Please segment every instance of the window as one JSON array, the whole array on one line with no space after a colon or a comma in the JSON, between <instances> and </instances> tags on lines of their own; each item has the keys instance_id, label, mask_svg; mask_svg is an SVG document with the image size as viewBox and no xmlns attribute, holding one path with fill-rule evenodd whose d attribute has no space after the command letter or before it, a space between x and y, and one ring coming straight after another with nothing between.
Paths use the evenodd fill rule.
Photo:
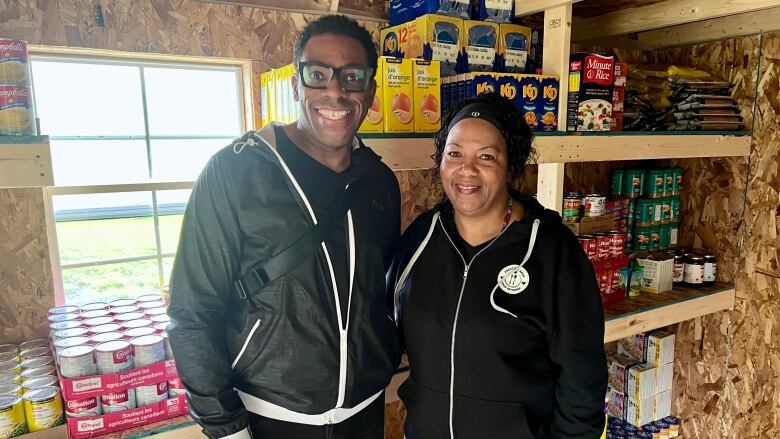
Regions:
<instances>
[{"instance_id":1,"label":"window","mask_svg":"<svg viewBox=\"0 0 780 439\"><path fill-rule=\"evenodd\" d=\"M55 187L49 188L55 223L65 301L70 304L106 301L159 291L167 284L178 240L182 216L193 182L209 158L243 131L241 68L236 66L183 65L144 62L110 61L97 59L32 56L36 111L42 132L50 136Z\"/></svg>"}]
</instances>

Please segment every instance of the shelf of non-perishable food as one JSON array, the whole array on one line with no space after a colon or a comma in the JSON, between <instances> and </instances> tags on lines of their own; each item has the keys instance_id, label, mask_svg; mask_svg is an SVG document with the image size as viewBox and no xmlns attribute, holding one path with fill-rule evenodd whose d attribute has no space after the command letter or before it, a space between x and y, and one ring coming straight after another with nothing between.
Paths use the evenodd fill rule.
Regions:
<instances>
[{"instance_id":1,"label":"shelf of non-perishable food","mask_svg":"<svg viewBox=\"0 0 780 439\"><path fill-rule=\"evenodd\" d=\"M689 134L611 133L607 135L600 134L584 135L542 135L535 138L534 144L537 154L535 163L560 163L683 158L746 156L750 154L751 136L744 134ZM431 156L434 152L433 137L424 134L403 136L388 134L360 135L366 144L379 154L392 170L405 170L428 169L435 165Z\"/></svg>"}]
</instances>

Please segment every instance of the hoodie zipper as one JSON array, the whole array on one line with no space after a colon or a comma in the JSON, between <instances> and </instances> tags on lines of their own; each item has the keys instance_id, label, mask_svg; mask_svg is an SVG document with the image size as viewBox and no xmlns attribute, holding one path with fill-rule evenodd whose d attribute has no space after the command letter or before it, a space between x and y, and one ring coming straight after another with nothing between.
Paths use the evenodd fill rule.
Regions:
<instances>
[{"instance_id":1,"label":"hoodie zipper","mask_svg":"<svg viewBox=\"0 0 780 439\"><path fill-rule=\"evenodd\" d=\"M464 266L463 279L458 298L453 324L451 339L451 351L450 360L451 364L450 379L449 404L449 422L450 438L455 439L453 418L454 416L454 390L455 368L455 348L457 324L463 295L467 280L470 267L479 255L489 248L496 241L502 236L509 227L505 227L489 244L475 254L467 264L465 259L455 244L441 221L441 216L437 219L445 235L459 256Z\"/></svg>"}]
</instances>

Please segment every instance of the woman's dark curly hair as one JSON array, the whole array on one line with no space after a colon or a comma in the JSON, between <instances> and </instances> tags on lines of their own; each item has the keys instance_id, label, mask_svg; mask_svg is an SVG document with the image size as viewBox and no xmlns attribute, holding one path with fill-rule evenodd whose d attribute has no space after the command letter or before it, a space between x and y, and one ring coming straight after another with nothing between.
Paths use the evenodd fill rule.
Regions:
<instances>
[{"instance_id":1,"label":"woman's dark curly hair","mask_svg":"<svg viewBox=\"0 0 780 439\"><path fill-rule=\"evenodd\" d=\"M475 97L464 100L456 104L443 118L441 128L436 134L434 139L436 148L436 153L432 156L438 169L441 163L449 131L447 127L454 116L464 107L472 103L486 103L496 110L496 115L504 128L498 128L507 144L508 156L508 171L510 179L514 179L523 175L525 163L536 153L532 145L533 134L520 111L511 101L496 92L479 94Z\"/></svg>"}]
</instances>

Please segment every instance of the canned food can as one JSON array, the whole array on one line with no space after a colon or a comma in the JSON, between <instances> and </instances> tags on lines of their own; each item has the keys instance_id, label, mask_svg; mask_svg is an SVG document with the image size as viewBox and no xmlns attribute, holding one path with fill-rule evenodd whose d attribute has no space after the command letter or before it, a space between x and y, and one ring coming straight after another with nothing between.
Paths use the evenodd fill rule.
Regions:
<instances>
[{"instance_id":1,"label":"canned food can","mask_svg":"<svg viewBox=\"0 0 780 439\"><path fill-rule=\"evenodd\" d=\"M629 202L628 208L627 223L627 227L630 228L635 224L635 219L637 208L636 210L637 203L637 199L630 199Z\"/></svg>"},{"instance_id":2,"label":"canned food can","mask_svg":"<svg viewBox=\"0 0 780 439\"><path fill-rule=\"evenodd\" d=\"M168 394L169 398L173 398L186 393L186 389L181 381L182 380L178 377L168 380Z\"/></svg>"},{"instance_id":3,"label":"canned food can","mask_svg":"<svg viewBox=\"0 0 780 439\"><path fill-rule=\"evenodd\" d=\"M594 261L598 259L599 250L598 247L598 240L595 236L591 235L584 235L577 238L579 242L589 259L589 260Z\"/></svg>"},{"instance_id":4,"label":"canned food can","mask_svg":"<svg viewBox=\"0 0 780 439\"><path fill-rule=\"evenodd\" d=\"M159 402L168 398L168 385L167 381L163 381L156 384L144 386L135 387L136 395L136 403L138 407L140 407Z\"/></svg>"},{"instance_id":5,"label":"canned food can","mask_svg":"<svg viewBox=\"0 0 780 439\"><path fill-rule=\"evenodd\" d=\"M610 194L616 196L623 195L624 184L623 183L625 172L623 169L613 169L611 172L611 185Z\"/></svg>"},{"instance_id":6,"label":"canned food can","mask_svg":"<svg viewBox=\"0 0 780 439\"><path fill-rule=\"evenodd\" d=\"M661 226L653 226L651 229L651 241L650 246L647 250L656 250L660 249L660 244Z\"/></svg>"},{"instance_id":7,"label":"canned food can","mask_svg":"<svg viewBox=\"0 0 780 439\"><path fill-rule=\"evenodd\" d=\"M69 314L53 314L48 316L48 320L50 324L58 322L71 321L80 321L80 314L67 313Z\"/></svg>"},{"instance_id":8,"label":"canned food can","mask_svg":"<svg viewBox=\"0 0 780 439\"><path fill-rule=\"evenodd\" d=\"M704 259L701 255L692 254L687 256L684 269L684 282L689 285L694 287L702 285L704 280Z\"/></svg>"},{"instance_id":9,"label":"canned food can","mask_svg":"<svg viewBox=\"0 0 780 439\"><path fill-rule=\"evenodd\" d=\"M652 228L648 227L635 227L633 234L633 250L651 250L652 233Z\"/></svg>"},{"instance_id":10,"label":"canned food can","mask_svg":"<svg viewBox=\"0 0 780 439\"><path fill-rule=\"evenodd\" d=\"M664 196L665 175L663 170L648 170L646 176L645 181L644 194L646 197L651 199L660 198Z\"/></svg>"},{"instance_id":11,"label":"canned food can","mask_svg":"<svg viewBox=\"0 0 780 439\"><path fill-rule=\"evenodd\" d=\"M79 336L75 337L71 337L59 339L54 342L55 352L58 357L61 351L67 348L75 346L85 345L89 345L89 337L83 336Z\"/></svg>"},{"instance_id":12,"label":"canned food can","mask_svg":"<svg viewBox=\"0 0 780 439\"><path fill-rule=\"evenodd\" d=\"M670 248L670 243L671 237L670 233L671 231L668 223L664 225L660 226L660 230L659 249L664 250Z\"/></svg>"},{"instance_id":13,"label":"canned food can","mask_svg":"<svg viewBox=\"0 0 780 439\"><path fill-rule=\"evenodd\" d=\"M108 310L109 308L109 304L105 302L95 302L87 304L81 306L79 311L83 314L85 312L93 311L98 310Z\"/></svg>"},{"instance_id":14,"label":"canned food can","mask_svg":"<svg viewBox=\"0 0 780 439\"><path fill-rule=\"evenodd\" d=\"M599 233L595 234L597 239L598 245L598 260L604 260L609 259L611 253L612 241L611 236L607 233Z\"/></svg>"},{"instance_id":15,"label":"canned food can","mask_svg":"<svg viewBox=\"0 0 780 439\"><path fill-rule=\"evenodd\" d=\"M130 312L128 313L118 314L114 316L114 320L118 323L123 325L126 322L130 321L144 318L144 314L140 312Z\"/></svg>"},{"instance_id":16,"label":"canned food can","mask_svg":"<svg viewBox=\"0 0 780 439\"><path fill-rule=\"evenodd\" d=\"M135 389L131 388L101 395L101 401L104 414L114 413L131 409L136 408L136 394Z\"/></svg>"},{"instance_id":17,"label":"canned food can","mask_svg":"<svg viewBox=\"0 0 780 439\"><path fill-rule=\"evenodd\" d=\"M653 203L654 211L653 226L657 226L662 224L663 212L663 199L661 198L652 199Z\"/></svg>"},{"instance_id":18,"label":"canned food can","mask_svg":"<svg viewBox=\"0 0 780 439\"><path fill-rule=\"evenodd\" d=\"M50 331L49 335L52 339L55 333L60 330L65 329L80 327L84 327L84 323L81 321L63 321L61 322L55 322L50 325Z\"/></svg>"},{"instance_id":19,"label":"canned food can","mask_svg":"<svg viewBox=\"0 0 780 439\"><path fill-rule=\"evenodd\" d=\"M87 327L92 328L98 326L106 325L107 324L114 323L114 316L104 316L102 317L97 317L88 319L83 321L83 324Z\"/></svg>"},{"instance_id":20,"label":"canned food can","mask_svg":"<svg viewBox=\"0 0 780 439\"><path fill-rule=\"evenodd\" d=\"M162 361L166 360L166 354L163 337L160 335L145 335L147 336L138 337L130 340L130 344L133 346L135 358L135 366L138 367L150 365Z\"/></svg>"},{"instance_id":21,"label":"canned food can","mask_svg":"<svg viewBox=\"0 0 780 439\"><path fill-rule=\"evenodd\" d=\"M661 224L667 224L671 223L672 214L671 197L667 197L662 199L662 211Z\"/></svg>"},{"instance_id":22,"label":"canned food can","mask_svg":"<svg viewBox=\"0 0 780 439\"><path fill-rule=\"evenodd\" d=\"M48 346L44 347L36 347L23 350L20 353L20 357L21 361L31 358L39 357L43 356L47 356L51 354L51 349Z\"/></svg>"},{"instance_id":23,"label":"canned food can","mask_svg":"<svg viewBox=\"0 0 780 439\"><path fill-rule=\"evenodd\" d=\"M79 314L79 307L71 305L66 305L64 306L50 308L48 312L49 315L70 314Z\"/></svg>"},{"instance_id":24,"label":"canned food can","mask_svg":"<svg viewBox=\"0 0 780 439\"><path fill-rule=\"evenodd\" d=\"M604 268L598 272L598 282L601 295L609 295L611 291L611 284L612 274L610 269Z\"/></svg>"},{"instance_id":25,"label":"canned food can","mask_svg":"<svg viewBox=\"0 0 780 439\"><path fill-rule=\"evenodd\" d=\"M717 259L715 255L711 254L704 254L704 265L703 284L714 284L716 280L717 272Z\"/></svg>"},{"instance_id":26,"label":"canned food can","mask_svg":"<svg viewBox=\"0 0 780 439\"><path fill-rule=\"evenodd\" d=\"M53 341L55 342L60 339L71 337L84 336L89 337L91 331L85 327L75 327L77 328L72 328L60 330L54 333Z\"/></svg>"},{"instance_id":27,"label":"canned food can","mask_svg":"<svg viewBox=\"0 0 780 439\"><path fill-rule=\"evenodd\" d=\"M0 384L0 395L14 395L21 396L23 392L23 387L18 384Z\"/></svg>"},{"instance_id":28,"label":"canned food can","mask_svg":"<svg viewBox=\"0 0 780 439\"><path fill-rule=\"evenodd\" d=\"M637 198L641 196L644 185L645 174L644 170L630 170L624 170L623 187L622 195L631 198Z\"/></svg>"},{"instance_id":29,"label":"canned food can","mask_svg":"<svg viewBox=\"0 0 780 439\"><path fill-rule=\"evenodd\" d=\"M0 395L0 438L14 438L28 433L28 428L25 416L23 401L22 397L15 395Z\"/></svg>"},{"instance_id":30,"label":"canned food can","mask_svg":"<svg viewBox=\"0 0 780 439\"><path fill-rule=\"evenodd\" d=\"M613 268L610 273L611 275L611 279L610 294L622 293L621 292L621 273L619 268ZM625 290L622 291L624 294Z\"/></svg>"},{"instance_id":31,"label":"canned food can","mask_svg":"<svg viewBox=\"0 0 780 439\"><path fill-rule=\"evenodd\" d=\"M574 223L578 222L580 218L581 204L581 199L578 193L569 193L564 194L563 204L562 215L564 223Z\"/></svg>"},{"instance_id":32,"label":"canned food can","mask_svg":"<svg viewBox=\"0 0 780 439\"><path fill-rule=\"evenodd\" d=\"M24 370L20 375L23 381L44 376L52 376L56 377L57 372L53 365L48 365L35 368L29 369Z\"/></svg>"},{"instance_id":33,"label":"canned food can","mask_svg":"<svg viewBox=\"0 0 780 439\"><path fill-rule=\"evenodd\" d=\"M599 194L587 194L583 199L583 217L594 217L604 215L605 212L606 196Z\"/></svg>"},{"instance_id":34,"label":"canned food can","mask_svg":"<svg viewBox=\"0 0 780 439\"><path fill-rule=\"evenodd\" d=\"M139 304L144 302L148 302L163 301L162 295L158 294L145 294L147 295L142 295L135 298L135 299Z\"/></svg>"},{"instance_id":35,"label":"canned food can","mask_svg":"<svg viewBox=\"0 0 780 439\"><path fill-rule=\"evenodd\" d=\"M94 318L110 316L111 314L109 310L105 309L98 309L96 310L84 311L80 314L83 320L93 319Z\"/></svg>"},{"instance_id":36,"label":"canned food can","mask_svg":"<svg viewBox=\"0 0 780 439\"><path fill-rule=\"evenodd\" d=\"M30 340L19 344L19 350L22 351L29 349L42 347L48 349L50 344L48 339L35 339L34 340Z\"/></svg>"},{"instance_id":37,"label":"canned food can","mask_svg":"<svg viewBox=\"0 0 780 439\"><path fill-rule=\"evenodd\" d=\"M115 332L120 332L122 329L122 325L115 323L109 323L101 325L90 328L91 333L95 335L104 333Z\"/></svg>"},{"instance_id":38,"label":"canned food can","mask_svg":"<svg viewBox=\"0 0 780 439\"><path fill-rule=\"evenodd\" d=\"M137 303L135 299L119 299L113 301L109 303L109 309L113 311L114 309L118 307L134 305Z\"/></svg>"},{"instance_id":39,"label":"canned food can","mask_svg":"<svg viewBox=\"0 0 780 439\"><path fill-rule=\"evenodd\" d=\"M142 312L146 312L142 310L145 310L155 308L165 308L165 303L161 300L157 300L159 301L155 301L139 302L138 305L137 305ZM564 202L564 206L565 208L565 204Z\"/></svg>"},{"instance_id":40,"label":"canned food can","mask_svg":"<svg viewBox=\"0 0 780 439\"><path fill-rule=\"evenodd\" d=\"M48 355L46 356L30 358L25 360L20 364L23 369L32 369L37 367L50 366L54 366L54 361L52 356Z\"/></svg>"},{"instance_id":41,"label":"canned food can","mask_svg":"<svg viewBox=\"0 0 780 439\"><path fill-rule=\"evenodd\" d=\"M610 239L610 258L618 258L623 256L623 252L625 247L625 233L621 232L614 231L609 233Z\"/></svg>"},{"instance_id":42,"label":"canned food can","mask_svg":"<svg viewBox=\"0 0 780 439\"><path fill-rule=\"evenodd\" d=\"M157 308L152 308L145 310L145 314L146 318L151 318L160 315L167 315L167 309L163 307L155 307Z\"/></svg>"},{"instance_id":43,"label":"canned food can","mask_svg":"<svg viewBox=\"0 0 780 439\"><path fill-rule=\"evenodd\" d=\"M121 340L125 338L124 334L120 332L105 332L99 334L93 335L90 339L90 344L97 345L103 343L117 340Z\"/></svg>"},{"instance_id":44,"label":"canned food can","mask_svg":"<svg viewBox=\"0 0 780 439\"><path fill-rule=\"evenodd\" d=\"M678 167L672 168L673 176L674 176L673 187L672 195L680 195L683 181L683 176L682 169Z\"/></svg>"},{"instance_id":45,"label":"canned food can","mask_svg":"<svg viewBox=\"0 0 780 439\"><path fill-rule=\"evenodd\" d=\"M663 196L668 197L673 195L674 182L675 178L673 169L669 168L670 169L664 169L664 176L665 180L664 181Z\"/></svg>"},{"instance_id":46,"label":"canned food can","mask_svg":"<svg viewBox=\"0 0 780 439\"><path fill-rule=\"evenodd\" d=\"M133 349L129 342L121 340L114 341L103 343L95 347L95 355L97 362L97 367L98 373L103 374L119 373L133 368Z\"/></svg>"},{"instance_id":47,"label":"canned food can","mask_svg":"<svg viewBox=\"0 0 780 439\"><path fill-rule=\"evenodd\" d=\"M14 372L11 372L7 373L0 373L0 384L22 384L22 380L19 374L13 373Z\"/></svg>"},{"instance_id":48,"label":"canned food can","mask_svg":"<svg viewBox=\"0 0 780 439\"><path fill-rule=\"evenodd\" d=\"M148 326L142 326L144 327L139 327L128 329L123 332L123 338L128 340L134 338L158 333L154 327Z\"/></svg>"},{"instance_id":49,"label":"canned food can","mask_svg":"<svg viewBox=\"0 0 780 439\"><path fill-rule=\"evenodd\" d=\"M22 387L24 392L45 387L58 387L58 378L55 376L47 375L45 376L33 378L27 380L22 383Z\"/></svg>"},{"instance_id":50,"label":"canned food can","mask_svg":"<svg viewBox=\"0 0 780 439\"><path fill-rule=\"evenodd\" d=\"M671 214L670 223L676 223L680 222L681 216L680 212L681 204L679 196L674 196L670 198Z\"/></svg>"},{"instance_id":51,"label":"canned food can","mask_svg":"<svg viewBox=\"0 0 780 439\"><path fill-rule=\"evenodd\" d=\"M26 41L2 38L0 41L0 84L30 85L30 77L29 56ZM6 436L0 435L3 439Z\"/></svg>"},{"instance_id":52,"label":"canned food can","mask_svg":"<svg viewBox=\"0 0 780 439\"><path fill-rule=\"evenodd\" d=\"M155 324L160 323L166 323L171 321L170 317L166 314L162 314L151 317L150 318Z\"/></svg>"},{"instance_id":53,"label":"canned food can","mask_svg":"<svg viewBox=\"0 0 780 439\"><path fill-rule=\"evenodd\" d=\"M6 354L9 353L18 354L19 350L18 345L12 344L0 344L0 355Z\"/></svg>"},{"instance_id":54,"label":"canned food can","mask_svg":"<svg viewBox=\"0 0 780 439\"><path fill-rule=\"evenodd\" d=\"M160 322L156 324L155 324L154 328L157 334L165 333L170 322ZM581 245L582 245L582 241L580 240Z\"/></svg>"},{"instance_id":55,"label":"canned food can","mask_svg":"<svg viewBox=\"0 0 780 439\"><path fill-rule=\"evenodd\" d=\"M673 283L679 283L684 281L684 267L685 265L684 260L684 256L680 254L675 254L673 262L673 275L672 277Z\"/></svg>"},{"instance_id":56,"label":"canned food can","mask_svg":"<svg viewBox=\"0 0 780 439\"><path fill-rule=\"evenodd\" d=\"M163 338L165 353L167 361L168 360L173 360L174 358L171 346L169 341L169 337L167 332L164 332L160 334Z\"/></svg>"},{"instance_id":57,"label":"canned food can","mask_svg":"<svg viewBox=\"0 0 780 439\"><path fill-rule=\"evenodd\" d=\"M7 352L3 353L0 353L0 363L11 361L21 362L22 361L18 353L19 352Z\"/></svg>"},{"instance_id":58,"label":"canned food can","mask_svg":"<svg viewBox=\"0 0 780 439\"><path fill-rule=\"evenodd\" d=\"M145 327L150 327L154 324L150 319L142 318L140 319L132 320L122 323L122 327L126 330L131 329Z\"/></svg>"},{"instance_id":59,"label":"canned food can","mask_svg":"<svg viewBox=\"0 0 780 439\"><path fill-rule=\"evenodd\" d=\"M678 224L670 224L669 227L670 233L669 231L670 241L670 248L677 247L678 243L678 234L679 228Z\"/></svg>"},{"instance_id":60,"label":"canned food can","mask_svg":"<svg viewBox=\"0 0 780 439\"><path fill-rule=\"evenodd\" d=\"M14 359L3 362L0 362L0 373L12 373L19 374L22 372L22 368L19 362Z\"/></svg>"},{"instance_id":61,"label":"canned food can","mask_svg":"<svg viewBox=\"0 0 780 439\"><path fill-rule=\"evenodd\" d=\"M94 347L89 345L79 345L63 349L58 355L60 367L60 374L66 378L73 378L98 374L94 356Z\"/></svg>"},{"instance_id":62,"label":"canned food can","mask_svg":"<svg viewBox=\"0 0 780 439\"><path fill-rule=\"evenodd\" d=\"M654 220L655 210L654 204L653 200L647 199L638 199L636 203L636 207L635 218L634 224L638 227L648 227L652 226Z\"/></svg>"},{"instance_id":63,"label":"canned food can","mask_svg":"<svg viewBox=\"0 0 780 439\"><path fill-rule=\"evenodd\" d=\"M136 305L124 305L126 306L112 307L110 310L113 315L118 315L130 313L137 313L140 308Z\"/></svg>"},{"instance_id":64,"label":"canned food can","mask_svg":"<svg viewBox=\"0 0 780 439\"><path fill-rule=\"evenodd\" d=\"M29 432L35 432L51 428L65 423L60 390L58 387L46 387L28 391L23 396L25 416L27 420Z\"/></svg>"},{"instance_id":65,"label":"canned food can","mask_svg":"<svg viewBox=\"0 0 780 439\"><path fill-rule=\"evenodd\" d=\"M94 397L78 400L68 400L65 404L65 415L70 418L85 417L100 416L102 413L100 401L100 397Z\"/></svg>"}]
</instances>

